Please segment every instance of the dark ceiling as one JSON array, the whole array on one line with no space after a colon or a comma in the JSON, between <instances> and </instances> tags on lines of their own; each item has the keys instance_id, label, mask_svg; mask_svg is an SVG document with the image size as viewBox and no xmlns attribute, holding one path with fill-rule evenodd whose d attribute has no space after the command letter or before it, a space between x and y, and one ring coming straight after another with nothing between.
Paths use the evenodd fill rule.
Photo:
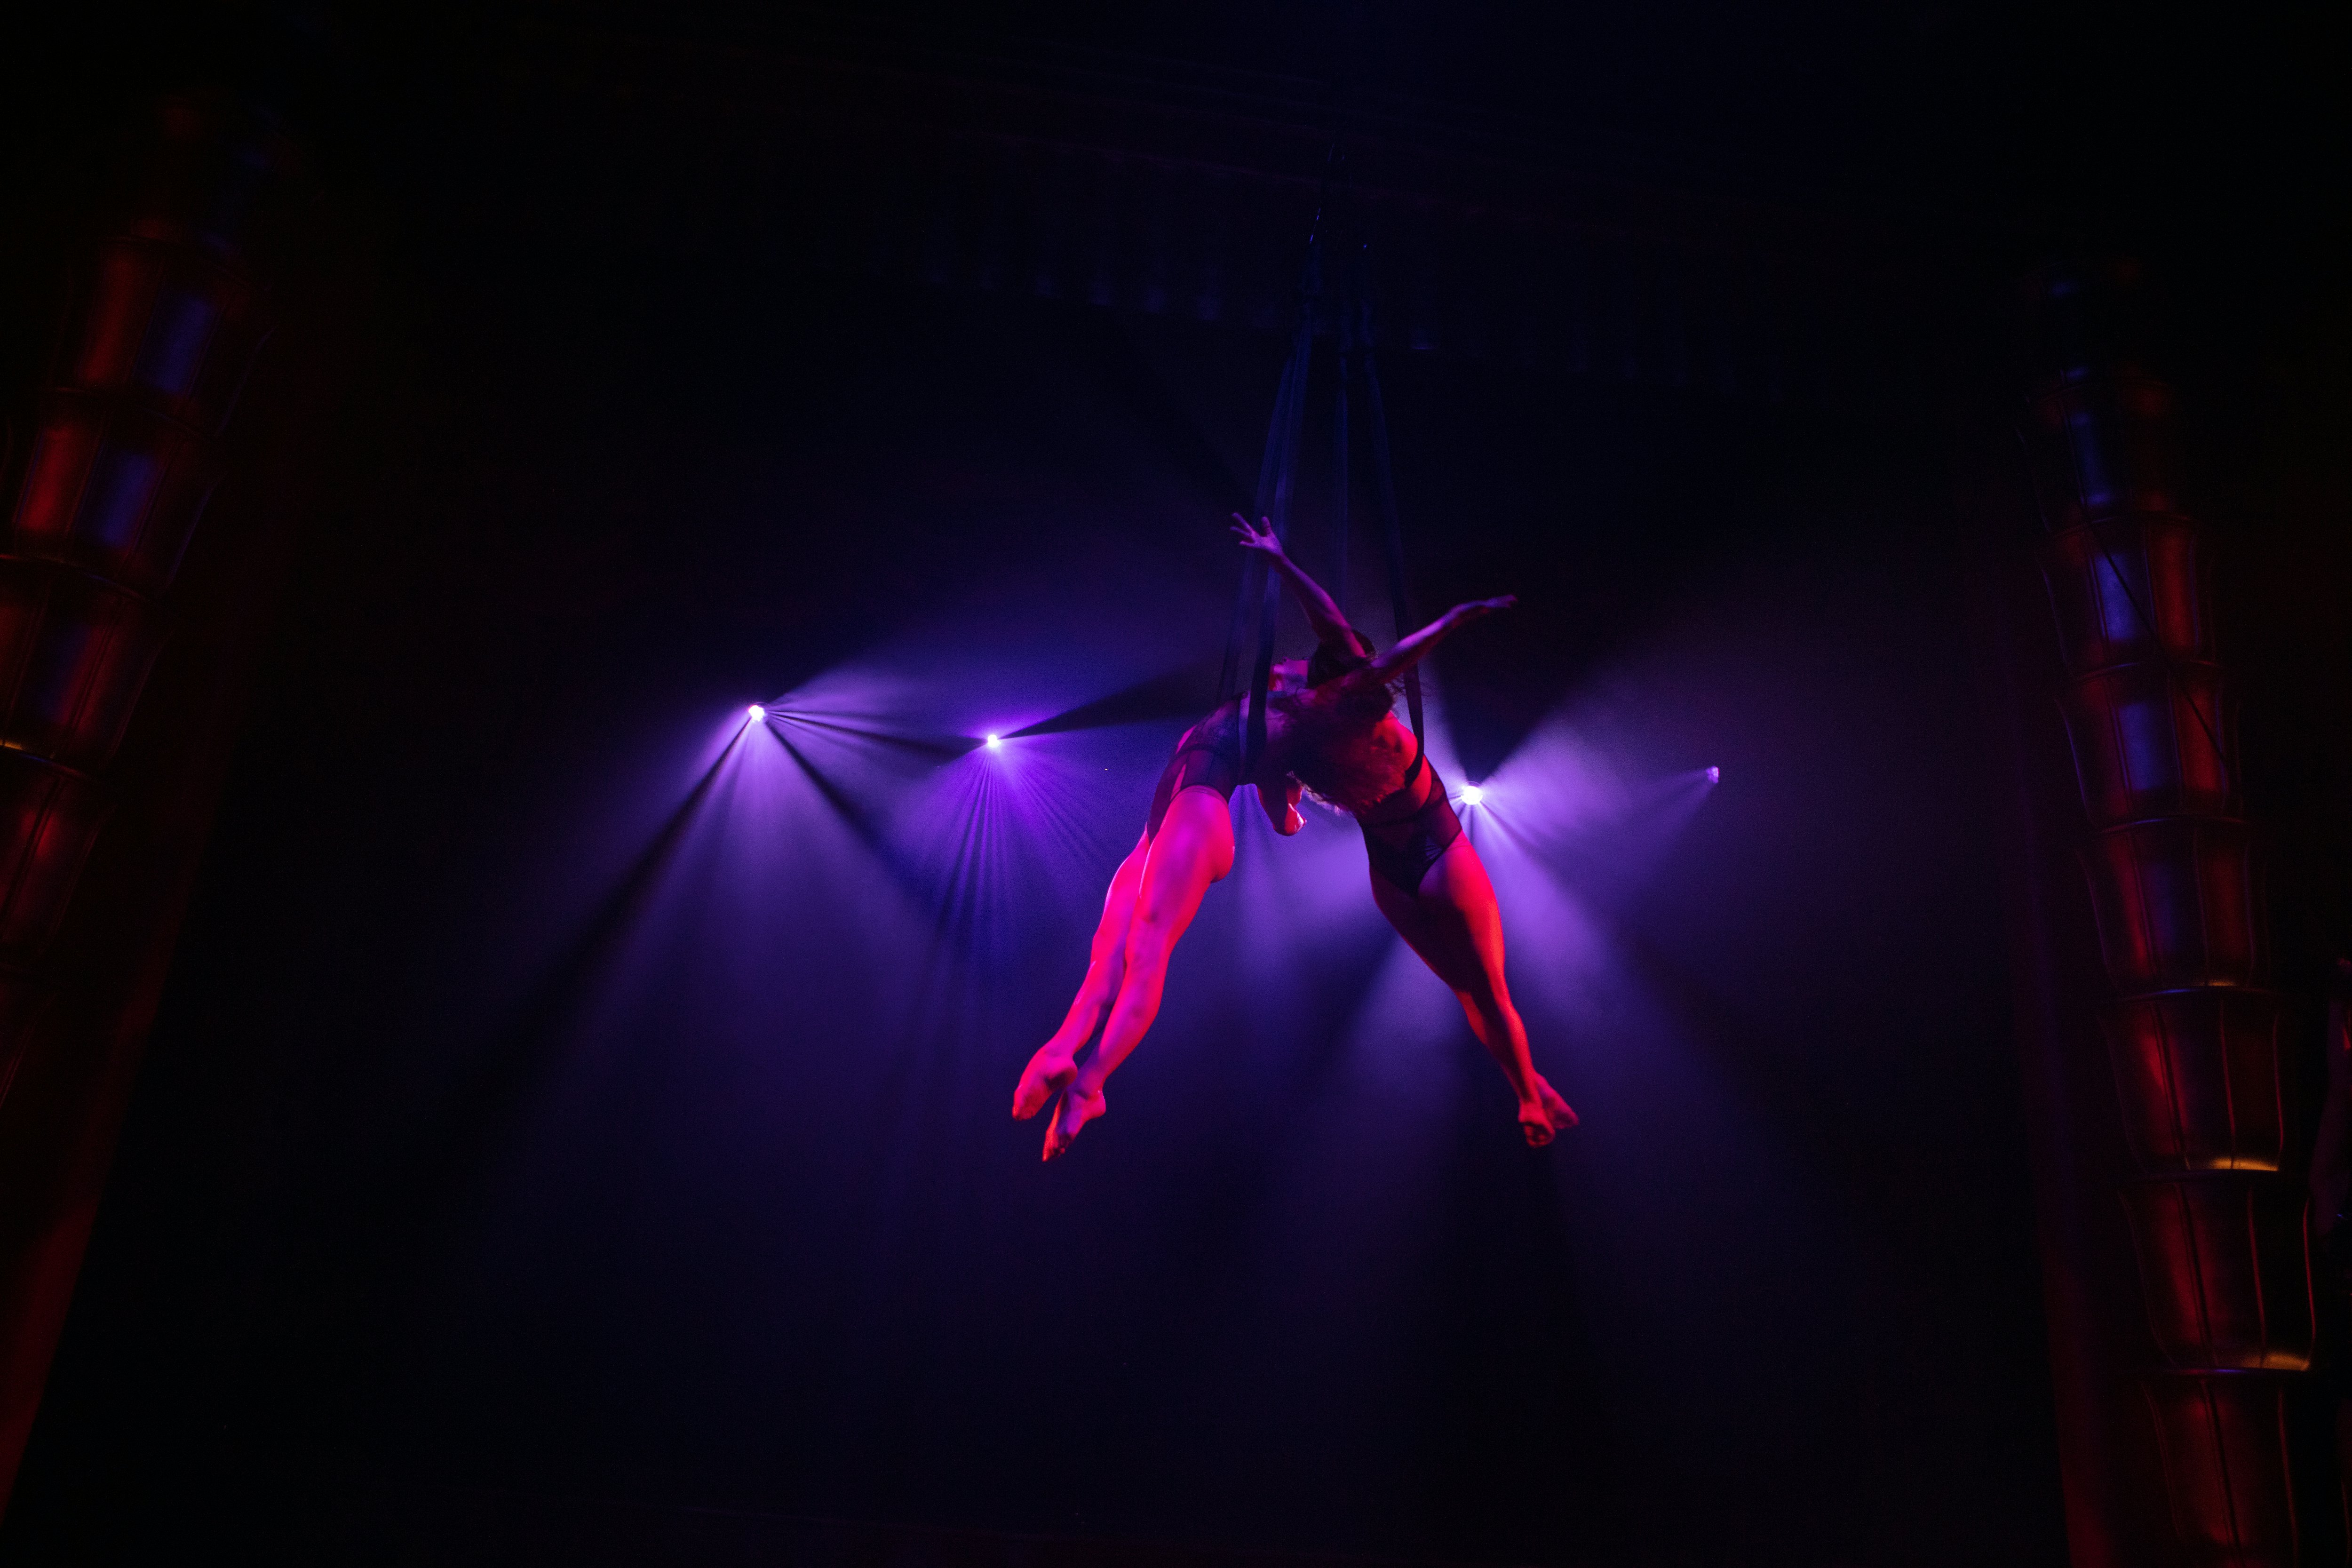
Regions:
<instances>
[{"instance_id":1,"label":"dark ceiling","mask_svg":"<svg viewBox=\"0 0 2352 1568\"><path fill-rule=\"evenodd\" d=\"M2221 220L2307 223L2269 204L2342 187L2347 107L2333 75L2343 44L2341 13L2318 4L2215 9L2079 4L2050 5L1668 4L1603 8L1501 4L1202 4L1181 6L883 3L848 8L705 2L701 4L363 5L57 7L20 28L13 59L16 114L60 131L97 110L110 86L150 86L198 67L274 83L300 116L344 124L428 107L470 74L495 70L553 30L953 62L966 71L1081 75L1109 92L1187 92L1313 122L1351 113L1520 137L1567 164L1963 226L2018 215L2105 218L2139 238L2168 212Z\"/></svg>"}]
</instances>

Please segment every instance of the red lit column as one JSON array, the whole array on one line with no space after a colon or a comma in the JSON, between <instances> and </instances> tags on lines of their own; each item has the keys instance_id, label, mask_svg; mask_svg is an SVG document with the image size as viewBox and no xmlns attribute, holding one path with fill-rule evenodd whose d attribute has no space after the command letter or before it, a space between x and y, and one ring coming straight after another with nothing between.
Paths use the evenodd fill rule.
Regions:
<instances>
[{"instance_id":1,"label":"red lit column","mask_svg":"<svg viewBox=\"0 0 2352 1568\"><path fill-rule=\"evenodd\" d=\"M129 1083L121 1074L54 1072L43 1080L73 1088L37 1106L23 1105L19 1070L47 1053L96 1048L91 1019L145 1016L111 996L68 996L54 942L74 906L85 865L114 805L108 772L171 625L171 587L220 472L217 444L268 326L267 296L253 265L253 237L289 153L268 124L226 100L173 100L160 105L143 184L83 273L0 542L0 1167L10 1187L0 1198L0 1499L5 1498L32 1424L94 1211L93 1182ZM144 973L157 984L168 942L150 920L126 919L100 937L160 952L112 954L79 968L103 989Z\"/></svg>"},{"instance_id":2,"label":"red lit column","mask_svg":"<svg viewBox=\"0 0 2352 1568\"><path fill-rule=\"evenodd\" d=\"M2128 1163L2104 1175L2128 1231L2145 1325L2111 1321L2100 1332L2137 1345L2139 1417L2159 1459L2166 1508L2186 1561L2242 1568L2297 1563L2304 1536L2288 1445L2290 1393L2313 1362L2314 1318L2301 1187L2279 1174L2286 1155L2276 997L2265 989L2261 903L2239 784L2231 687L2216 657L2199 530L2184 513L2174 477L2171 392L2137 360L2118 325L2130 277L2118 269L2071 267L2050 269L2030 285L2039 350L2021 430L2045 536L2039 550L2064 667L2059 699L2082 808L2079 850L2105 973L2102 1027Z\"/></svg>"}]
</instances>

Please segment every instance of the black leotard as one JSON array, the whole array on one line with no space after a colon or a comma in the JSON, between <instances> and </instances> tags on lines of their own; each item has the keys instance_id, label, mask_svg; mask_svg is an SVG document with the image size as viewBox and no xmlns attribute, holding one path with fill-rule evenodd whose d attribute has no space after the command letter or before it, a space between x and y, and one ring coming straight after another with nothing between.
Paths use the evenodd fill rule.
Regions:
<instances>
[{"instance_id":1,"label":"black leotard","mask_svg":"<svg viewBox=\"0 0 2352 1568\"><path fill-rule=\"evenodd\" d=\"M1399 788L1359 817L1372 870L1409 896L1415 896L1428 870L1461 834L1461 826L1443 783L1418 751ZM1411 814L1385 822L1366 821L1364 816L1377 816L1383 807L1407 795L1426 766L1430 778L1429 795Z\"/></svg>"},{"instance_id":2,"label":"black leotard","mask_svg":"<svg viewBox=\"0 0 2352 1568\"><path fill-rule=\"evenodd\" d=\"M1155 789L1147 826L1147 837L1155 837L1175 795L1183 789L1196 785L1213 788L1228 799L1241 782L1243 750L1240 716L1241 699L1235 698L1220 706L1182 735Z\"/></svg>"}]
</instances>

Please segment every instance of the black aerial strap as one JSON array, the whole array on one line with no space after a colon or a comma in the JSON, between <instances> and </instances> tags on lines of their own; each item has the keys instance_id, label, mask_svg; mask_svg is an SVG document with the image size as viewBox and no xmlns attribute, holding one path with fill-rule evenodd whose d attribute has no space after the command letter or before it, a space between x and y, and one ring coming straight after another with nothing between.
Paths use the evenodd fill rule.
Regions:
<instances>
[{"instance_id":1,"label":"black aerial strap","mask_svg":"<svg viewBox=\"0 0 2352 1568\"><path fill-rule=\"evenodd\" d=\"M1368 254L1360 251L1350 307L1338 311L1339 374L1334 417L1335 602L1347 604L1350 474L1350 385L1359 366L1363 376L1375 504L1381 524L1395 636L1400 640L1415 628L1405 584L1405 569L1385 409L1373 345ZM1286 547L1321 286L1319 235L1310 235L1299 286L1297 321L1270 421L1255 496L1257 510ZM1281 583L1252 555L1245 566L1228 630L1219 689L1222 699L1239 693L1239 655L1253 598L1257 604L1258 647L1248 687L1244 743L1244 778L1255 774L1266 739L1266 701L1281 595ZM1425 746L1424 706L1419 671L1413 668L1403 675L1407 704L1417 749Z\"/></svg>"},{"instance_id":2,"label":"black aerial strap","mask_svg":"<svg viewBox=\"0 0 2352 1568\"><path fill-rule=\"evenodd\" d=\"M1349 386L1355 342L1353 316L1344 309L1339 312L1339 374L1333 417L1335 481L1332 498L1334 534L1334 567L1331 578L1332 598L1344 611L1348 599L1351 469L1349 444Z\"/></svg>"},{"instance_id":3,"label":"black aerial strap","mask_svg":"<svg viewBox=\"0 0 2352 1568\"><path fill-rule=\"evenodd\" d=\"M1409 605L1400 521L1396 501L1387 421L1372 342L1369 290L1364 285L1369 265L1360 252L1358 295L1360 356L1366 381L1375 500L1383 528L1387 568L1395 637L1401 640L1416 627ZM1418 667L1406 669L1404 682L1410 721L1418 748L1425 746L1424 710Z\"/></svg>"},{"instance_id":4,"label":"black aerial strap","mask_svg":"<svg viewBox=\"0 0 2352 1568\"><path fill-rule=\"evenodd\" d=\"M1269 519L1277 538L1286 545L1312 352L1316 312L1320 292L1319 239L1310 236L1300 283L1298 321L1276 400L1255 497L1260 516ZM1220 691L1234 692L1241 630L1255 584L1258 603L1258 646L1252 673L1244 736L1244 777L1254 775L1265 743L1266 703L1281 593L1280 581L1253 556L1245 572L1228 636Z\"/></svg>"}]
</instances>

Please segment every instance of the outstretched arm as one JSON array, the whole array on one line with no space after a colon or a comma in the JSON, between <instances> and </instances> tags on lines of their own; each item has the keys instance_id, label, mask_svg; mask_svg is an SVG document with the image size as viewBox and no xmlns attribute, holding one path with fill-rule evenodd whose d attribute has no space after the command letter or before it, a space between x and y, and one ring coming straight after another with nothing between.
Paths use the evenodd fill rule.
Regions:
<instances>
[{"instance_id":1,"label":"outstretched arm","mask_svg":"<svg viewBox=\"0 0 2352 1568\"><path fill-rule=\"evenodd\" d=\"M1234 532L1243 548L1265 558L1270 569L1279 574L1306 615L1309 626L1319 642L1351 654L1369 654L1370 647L1348 622L1338 605L1313 578L1288 557L1269 521L1263 519L1255 526L1240 513L1234 513Z\"/></svg>"},{"instance_id":2,"label":"outstretched arm","mask_svg":"<svg viewBox=\"0 0 2352 1568\"><path fill-rule=\"evenodd\" d=\"M1350 679L1385 683L1418 663L1442 641L1464 626L1516 605L1515 595L1505 595L1491 599L1456 605L1434 621L1406 637L1373 659L1369 668Z\"/></svg>"}]
</instances>

